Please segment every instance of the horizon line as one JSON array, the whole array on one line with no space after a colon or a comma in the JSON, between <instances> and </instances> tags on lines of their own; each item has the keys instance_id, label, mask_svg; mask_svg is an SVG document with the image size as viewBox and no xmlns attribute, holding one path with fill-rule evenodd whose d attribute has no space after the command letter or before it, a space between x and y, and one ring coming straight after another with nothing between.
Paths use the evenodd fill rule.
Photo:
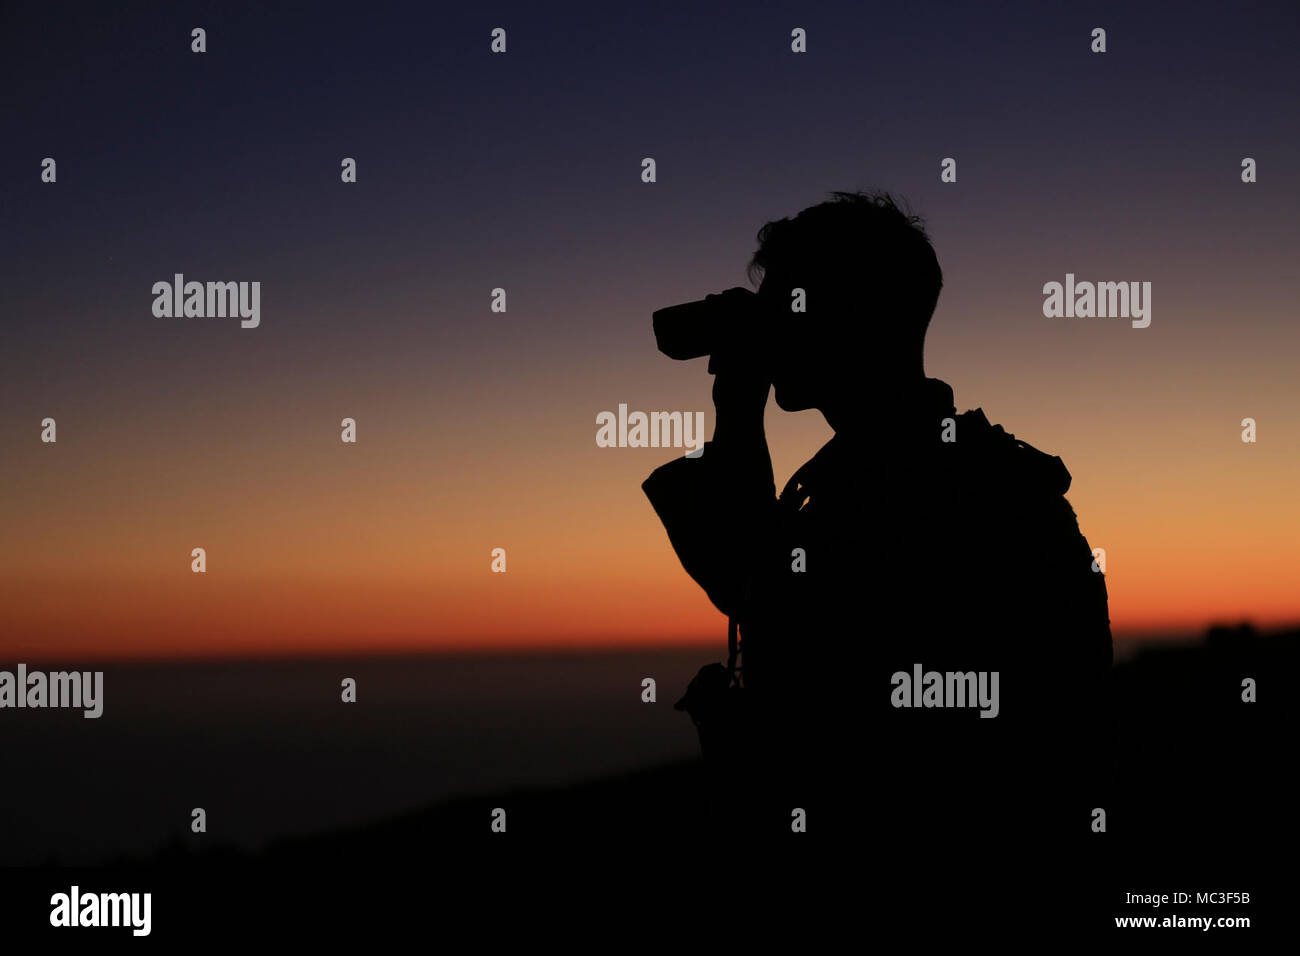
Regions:
<instances>
[{"instance_id":1,"label":"horizon line","mask_svg":"<svg viewBox=\"0 0 1300 956\"><path fill-rule=\"evenodd\" d=\"M725 659L727 646L715 633L708 636L650 642L643 639L624 642L507 643L479 646L463 644L417 647L408 644L377 646L347 650L303 648L300 652L272 648L263 653L242 648L226 653L202 650L191 653L155 653L90 656L46 654L13 659L15 663L31 664L128 665L196 665L254 661L262 663L449 659L514 657L537 658L595 656L684 651L713 652ZM1129 651L1143 645L1175 644L1204 641L1213 629L1249 627L1262 636L1279 635L1300 630L1300 621L1280 625L1258 626L1248 620L1231 624L1214 622L1195 629L1137 629L1111 635L1113 643L1126 645Z\"/></svg>"}]
</instances>

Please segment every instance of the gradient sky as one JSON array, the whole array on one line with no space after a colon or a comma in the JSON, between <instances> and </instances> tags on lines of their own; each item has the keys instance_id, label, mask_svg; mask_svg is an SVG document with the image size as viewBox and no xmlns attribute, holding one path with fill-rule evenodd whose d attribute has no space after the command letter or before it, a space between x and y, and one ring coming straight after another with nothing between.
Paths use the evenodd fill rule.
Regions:
<instances>
[{"instance_id":1,"label":"gradient sky","mask_svg":"<svg viewBox=\"0 0 1300 956\"><path fill-rule=\"evenodd\" d=\"M1300 620L1300 327L1295 306L1300 245L1299 20L1292 5L999 4L800 4L488 5L465 11L384 5L54 5L0 13L2 276L0 287L0 660L720 641L726 623L681 568L639 484L672 451L595 447L595 415L606 409L706 410L713 424L705 362L674 363L654 351L651 311L743 283L757 228L845 188L888 188L926 217L946 278L927 348L927 372L953 384L959 409L974 408L1069 466L1082 532L1106 554L1115 635L1199 629L1213 620ZM1070 271L1081 279L1151 281L1153 323L1141 331L1118 319L1044 319L1041 287ZM190 279L261 281L262 326L244 331L236 319L154 318L152 284L180 272ZM778 485L831 435L820 415L768 408ZM357 158L359 183L339 183L341 157ZM507 28L509 53L489 54L489 31ZM789 52L792 27L808 29L809 53ZM1109 53L1089 52L1092 27L1107 28ZM507 548L508 574L490 574L490 550ZM358 420L358 444L339 442L342 417ZM1259 183L1240 183L1242 157L1258 160ZM208 574L190 573L190 550L207 548ZM208 53L189 52L193 26L207 28ZM58 420L58 444L39 442L43 417ZM508 289L508 313L488 310L494 286ZM939 162L957 158L958 183L940 183ZM39 182L43 157L58 160L58 183ZM658 183L639 181L643 156L657 159ZM1258 444L1239 440L1245 416L1258 420Z\"/></svg>"}]
</instances>

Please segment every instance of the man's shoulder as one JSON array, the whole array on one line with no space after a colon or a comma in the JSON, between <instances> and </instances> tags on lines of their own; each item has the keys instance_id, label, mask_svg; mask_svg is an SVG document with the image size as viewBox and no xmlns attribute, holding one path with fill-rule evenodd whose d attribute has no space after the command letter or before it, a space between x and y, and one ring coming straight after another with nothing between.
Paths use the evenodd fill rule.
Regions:
<instances>
[{"instance_id":1,"label":"man's shoulder","mask_svg":"<svg viewBox=\"0 0 1300 956\"><path fill-rule=\"evenodd\" d=\"M1062 459L1039 449L1006 430L1002 425L989 422L982 409L977 408L957 415L951 449L959 455L965 477L1000 488L1017 495L1061 497L1069 490L1072 478Z\"/></svg>"}]
</instances>

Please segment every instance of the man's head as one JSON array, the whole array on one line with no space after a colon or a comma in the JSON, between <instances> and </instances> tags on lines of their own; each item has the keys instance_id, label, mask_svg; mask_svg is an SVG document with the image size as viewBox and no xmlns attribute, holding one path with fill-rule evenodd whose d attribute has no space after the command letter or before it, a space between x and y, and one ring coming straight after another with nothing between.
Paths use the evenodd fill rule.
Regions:
<instances>
[{"instance_id":1,"label":"man's head","mask_svg":"<svg viewBox=\"0 0 1300 956\"><path fill-rule=\"evenodd\" d=\"M855 401L868 402L880 393L923 378L923 341L943 283L938 260L920 219L905 212L887 193L834 192L829 200L803 210L797 216L766 223L758 233L758 248L748 269L751 281L761 280L758 299L772 322L773 336L770 366L777 404L787 412L819 407L831 419L835 411L849 412ZM795 288L804 290L806 312L792 312Z\"/></svg>"}]
</instances>

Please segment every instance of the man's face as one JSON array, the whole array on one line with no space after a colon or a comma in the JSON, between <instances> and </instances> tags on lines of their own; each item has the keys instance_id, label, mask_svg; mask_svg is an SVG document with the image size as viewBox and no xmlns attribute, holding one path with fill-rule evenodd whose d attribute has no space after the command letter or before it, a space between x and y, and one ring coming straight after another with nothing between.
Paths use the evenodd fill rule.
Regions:
<instances>
[{"instance_id":1,"label":"man's face","mask_svg":"<svg viewBox=\"0 0 1300 956\"><path fill-rule=\"evenodd\" d=\"M811 293L807 286L790 274L778 269L768 269L758 291L760 307L764 310L771 336L768 346L768 361L777 405L784 411L793 412L818 407L825 375L832 374L827 355L828 343L819 342L813 330L820 325ZM807 312L792 312L794 288L804 288L804 307Z\"/></svg>"}]
</instances>

